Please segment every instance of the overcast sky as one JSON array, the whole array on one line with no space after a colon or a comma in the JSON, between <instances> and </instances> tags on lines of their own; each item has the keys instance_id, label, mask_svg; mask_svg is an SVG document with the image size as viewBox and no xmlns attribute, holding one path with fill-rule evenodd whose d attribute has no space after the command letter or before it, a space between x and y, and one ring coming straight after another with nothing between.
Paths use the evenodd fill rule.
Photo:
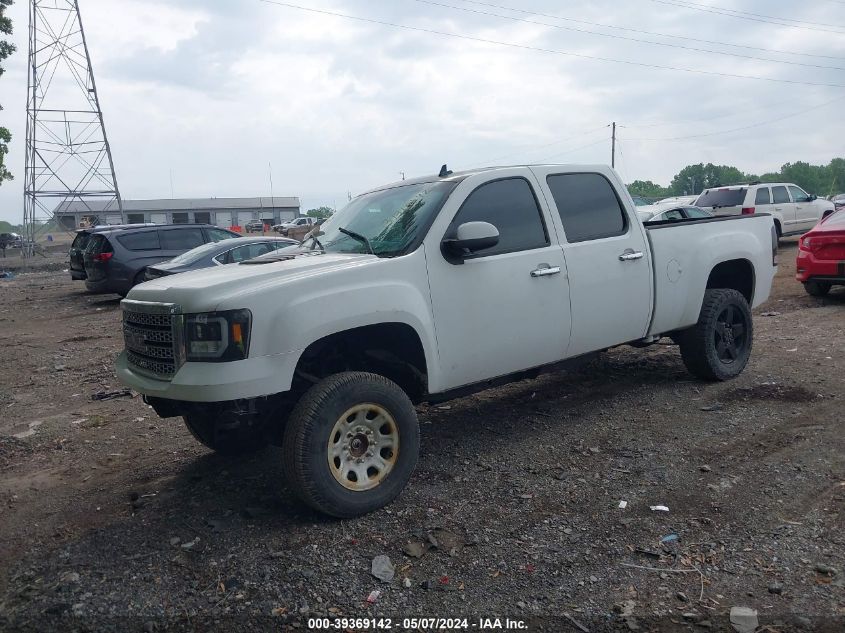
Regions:
<instances>
[{"instance_id":1,"label":"overcast sky","mask_svg":"<svg viewBox=\"0 0 845 633\"><path fill-rule=\"evenodd\" d=\"M645 178L665 185L686 164L704 162L733 164L750 173L776 170L786 161L826 162L845 153L845 2L834 0L695 0L695 10L679 0L487 0L483 3L460 0L291 0L291 4L382 22L363 21L253 0L79 0L123 198L170 198L172 172L175 197L218 197L270 195L269 168L271 162L275 195L301 196L303 208L344 203L348 195L401 177L434 173L445 162L452 168L531 162L610 163L610 121L620 123L618 167L626 182ZM21 221L24 173L27 1L19 0L10 9L18 52L6 61L7 72L0 80L0 121L15 134L7 164L17 178L0 186L0 219ZM646 67L656 65L768 79L740 78ZM704 49L708 52L629 41L622 37ZM792 26L776 25L763 15L787 18ZM571 30L587 30L617 36L608 37ZM746 13L722 15L725 7Z\"/></svg>"}]
</instances>

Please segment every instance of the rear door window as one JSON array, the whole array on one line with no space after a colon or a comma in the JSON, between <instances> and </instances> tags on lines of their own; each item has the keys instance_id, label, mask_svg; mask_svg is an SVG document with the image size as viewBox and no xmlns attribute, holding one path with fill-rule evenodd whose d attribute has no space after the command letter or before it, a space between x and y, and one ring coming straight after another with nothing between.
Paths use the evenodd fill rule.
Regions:
<instances>
[{"instance_id":1,"label":"rear door window","mask_svg":"<svg viewBox=\"0 0 845 633\"><path fill-rule=\"evenodd\" d=\"M192 249L203 244L204 240L202 228L198 227L192 228L161 230L160 233L161 249L165 250L179 250L183 251Z\"/></svg>"},{"instance_id":2,"label":"rear door window","mask_svg":"<svg viewBox=\"0 0 845 633\"><path fill-rule=\"evenodd\" d=\"M272 244L268 242L263 243L251 244L235 248L227 253L224 263L236 263L249 260L272 251Z\"/></svg>"},{"instance_id":3,"label":"rear door window","mask_svg":"<svg viewBox=\"0 0 845 633\"><path fill-rule=\"evenodd\" d=\"M785 186L776 186L772 188L772 196L774 204L779 204L790 203L790 199L787 190Z\"/></svg>"},{"instance_id":4,"label":"rear door window","mask_svg":"<svg viewBox=\"0 0 845 633\"><path fill-rule=\"evenodd\" d=\"M121 245L129 250L135 251L150 250L159 250L160 246L158 230L152 230L150 231L142 231L126 233L117 237L117 239Z\"/></svg>"},{"instance_id":5,"label":"rear door window","mask_svg":"<svg viewBox=\"0 0 845 633\"><path fill-rule=\"evenodd\" d=\"M551 175L546 178L562 221L567 241L572 243L623 235L627 230L627 216L621 202L609 181L603 175L592 173Z\"/></svg>"},{"instance_id":6,"label":"rear door window","mask_svg":"<svg viewBox=\"0 0 845 633\"><path fill-rule=\"evenodd\" d=\"M548 245L549 241L539 206L529 182L523 178L508 178L481 185L470 194L461 207L446 234L452 237L459 225L468 222L481 221L491 223L498 229L500 236L499 243L493 247L480 252L479 256L484 257L499 254L540 248Z\"/></svg>"},{"instance_id":7,"label":"rear door window","mask_svg":"<svg viewBox=\"0 0 845 633\"><path fill-rule=\"evenodd\" d=\"M743 204L747 190L744 187L739 189L713 189L703 192L696 201L695 206L716 208L738 206Z\"/></svg>"},{"instance_id":8,"label":"rear door window","mask_svg":"<svg viewBox=\"0 0 845 633\"><path fill-rule=\"evenodd\" d=\"M757 190L755 198L755 205L766 205L771 204L771 195L769 187L762 187Z\"/></svg>"}]
</instances>

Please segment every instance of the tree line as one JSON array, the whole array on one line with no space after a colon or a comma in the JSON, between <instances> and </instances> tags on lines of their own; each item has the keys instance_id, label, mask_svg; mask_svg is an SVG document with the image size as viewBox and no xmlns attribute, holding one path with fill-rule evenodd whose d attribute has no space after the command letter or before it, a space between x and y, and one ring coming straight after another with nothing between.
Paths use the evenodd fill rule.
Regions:
<instances>
[{"instance_id":1,"label":"tree line","mask_svg":"<svg viewBox=\"0 0 845 633\"><path fill-rule=\"evenodd\" d=\"M764 182L784 182L793 183L810 193L822 196L832 195L845 191L845 158L835 158L826 165L814 165L801 161L783 164L779 172L771 172L760 175L748 174L733 166L708 164L689 165L676 174L667 188L650 181L637 180L627 186L631 194L651 198L660 198L684 195L697 195L707 188L757 181Z\"/></svg>"}]
</instances>

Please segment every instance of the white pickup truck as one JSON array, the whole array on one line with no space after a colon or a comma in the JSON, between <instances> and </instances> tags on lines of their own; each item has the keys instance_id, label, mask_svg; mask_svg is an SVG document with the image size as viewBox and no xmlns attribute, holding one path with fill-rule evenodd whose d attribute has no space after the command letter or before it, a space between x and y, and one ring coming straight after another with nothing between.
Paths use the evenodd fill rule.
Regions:
<instances>
[{"instance_id":1,"label":"white pickup truck","mask_svg":"<svg viewBox=\"0 0 845 633\"><path fill-rule=\"evenodd\" d=\"M625 342L643 346L670 335L679 345L683 361L692 373L706 380L725 380L740 374L749 359L754 331L750 309L767 299L776 270L777 238L771 217L760 215L642 224L624 184L607 166L548 166L501 167L453 174L444 167L438 176L400 182L360 195L295 247L247 262L166 277L136 286L122 303L125 347L116 364L120 381L139 392L161 417L181 416L198 441L221 453L234 454L280 443L290 484L311 507L341 518L370 512L394 500L409 480L419 453L419 428L413 403L441 401L528 376Z\"/></svg>"}]
</instances>

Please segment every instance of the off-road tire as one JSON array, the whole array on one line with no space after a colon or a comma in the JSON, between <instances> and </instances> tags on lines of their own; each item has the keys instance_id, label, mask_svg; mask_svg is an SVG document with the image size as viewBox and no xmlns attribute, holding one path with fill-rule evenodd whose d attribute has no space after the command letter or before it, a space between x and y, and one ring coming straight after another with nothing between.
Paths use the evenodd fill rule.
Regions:
<instances>
[{"instance_id":1,"label":"off-road tire","mask_svg":"<svg viewBox=\"0 0 845 633\"><path fill-rule=\"evenodd\" d=\"M682 332L678 340L683 361L688 370L697 377L711 381L725 381L738 376L744 369L750 357L753 341L753 323L750 308L744 296L735 289L707 289L697 324ZM735 324L730 328L725 328L725 321L719 320L726 318L726 313L743 324L743 334L725 333L726 329L739 331ZM735 346L725 345L725 337L737 342ZM731 348L735 351L736 357L732 359L722 358L731 354Z\"/></svg>"},{"instance_id":2,"label":"off-road tire","mask_svg":"<svg viewBox=\"0 0 845 633\"><path fill-rule=\"evenodd\" d=\"M409 481L417 462L420 444L418 419L412 403L404 391L395 383L379 375L362 372L345 372L330 376L312 387L298 402L287 422L283 443L283 465L286 478L293 491L309 506L325 514L339 518L352 518L372 512L387 505L397 497ZM329 465L329 441L336 424L352 407L364 404L374 404L388 412L392 418L398 431L399 447L395 463L382 481L369 490L352 491L339 483Z\"/></svg>"},{"instance_id":3,"label":"off-road tire","mask_svg":"<svg viewBox=\"0 0 845 633\"><path fill-rule=\"evenodd\" d=\"M269 439L263 426L250 426L243 422L235 426L213 416L204 416L194 414L183 416L186 427L197 441L221 455L228 456L235 456L255 453L265 448L269 443Z\"/></svg>"},{"instance_id":4,"label":"off-road tire","mask_svg":"<svg viewBox=\"0 0 845 633\"><path fill-rule=\"evenodd\" d=\"M831 289L832 284L824 282L814 281L808 281L803 284L806 293L815 297L822 297L827 295Z\"/></svg>"}]
</instances>

